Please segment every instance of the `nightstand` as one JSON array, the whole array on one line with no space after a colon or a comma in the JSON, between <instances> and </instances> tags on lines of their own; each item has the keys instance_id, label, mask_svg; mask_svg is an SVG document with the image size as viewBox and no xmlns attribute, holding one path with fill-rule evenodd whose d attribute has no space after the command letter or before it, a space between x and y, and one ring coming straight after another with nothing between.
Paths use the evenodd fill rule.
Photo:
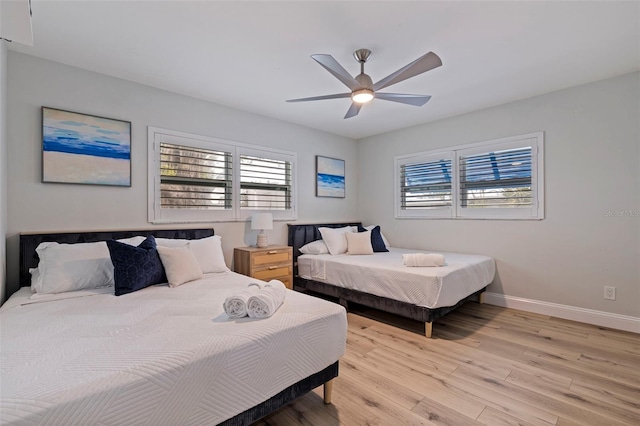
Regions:
<instances>
[{"instance_id":1,"label":"nightstand","mask_svg":"<svg viewBox=\"0 0 640 426\"><path fill-rule=\"evenodd\" d=\"M234 249L234 271L241 274L265 281L276 279L284 283L288 289L293 289L293 282L292 247L288 246L279 246L273 245L264 248L250 247L240 247Z\"/></svg>"}]
</instances>

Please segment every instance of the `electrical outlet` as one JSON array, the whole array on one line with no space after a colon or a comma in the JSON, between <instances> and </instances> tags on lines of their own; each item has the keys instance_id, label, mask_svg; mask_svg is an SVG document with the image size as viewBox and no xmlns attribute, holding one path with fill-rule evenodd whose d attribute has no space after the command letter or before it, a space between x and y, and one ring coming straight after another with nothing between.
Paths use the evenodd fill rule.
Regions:
<instances>
[{"instance_id":1,"label":"electrical outlet","mask_svg":"<svg viewBox=\"0 0 640 426\"><path fill-rule=\"evenodd\" d=\"M610 286L604 286L604 298L610 300L616 300L616 287Z\"/></svg>"}]
</instances>

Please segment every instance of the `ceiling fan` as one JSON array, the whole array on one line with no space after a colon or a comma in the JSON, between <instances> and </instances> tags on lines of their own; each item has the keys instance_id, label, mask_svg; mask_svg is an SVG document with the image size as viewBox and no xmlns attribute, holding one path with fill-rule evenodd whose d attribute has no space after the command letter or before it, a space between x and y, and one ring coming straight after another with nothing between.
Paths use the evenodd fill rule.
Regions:
<instances>
[{"instance_id":1,"label":"ceiling fan","mask_svg":"<svg viewBox=\"0 0 640 426\"><path fill-rule=\"evenodd\" d=\"M377 91L443 65L441 59L433 52L428 53L386 77L374 84L370 76L364 73L364 65L372 52L367 49L359 49L354 52L354 57L360 63L361 71L354 79L330 54L316 54L310 56L350 89L351 93L345 93L286 100L286 102L300 102L344 98L351 98L352 103L344 118L350 118L356 116L364 104L376 98L420 107L430 100L431 96L393 93L380 93Z\"/></svg>"}]
</instances>

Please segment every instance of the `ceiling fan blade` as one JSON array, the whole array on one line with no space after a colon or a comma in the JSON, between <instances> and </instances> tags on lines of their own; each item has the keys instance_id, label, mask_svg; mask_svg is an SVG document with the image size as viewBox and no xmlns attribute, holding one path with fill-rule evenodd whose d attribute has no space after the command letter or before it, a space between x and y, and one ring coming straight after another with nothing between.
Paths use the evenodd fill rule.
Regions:
<instances>
[{"instance_id":1,"label":"ceiling fan blade","mask_svg":"<svg viewBox=\"0 0 640 426\"><path fill-rule=\"evenodd\" d=\"M354 77L349 74L331 55L325 54L316 54L311 56L312 58L337 78L351 90L353 91L361 88L361 86Z\"/></svg>"},{"instance_id":2,"label":"ceiling fan blade","mask_svg":"<svg viewBox=\"0 0 640 426\"><path fill-rule=\"evenodd\" d=\"M347 119L356 116L359 112L363 104L354 102L353 101L349 109L343 119Z\"/></svg>"},{"instance_id":3,"label":"ceiling fan blade","mask_svg":"<svg viewBox=\"0 0 640 426\"><path fill-rule=\"evenodd\" d=\"M331 99L347 98L351 97L351 93L343 93L341 94L336 94L320 96L311 97L286 100L286 102L301 102Z\"/></svg>"},{"instance_id":4,"label":"ceiling fan blade","mask_svg":"<svg viewBox=\"0 0 640 426\"><path fill-rule=\"evenodd\" d=\"M375 93L375 98L390 101L411 105L416 106L421 106L427 103L431 99L431 95L416 95L408 94L386 93Z\"/></svg>"},{"instance_id":5,"label":"ceiling fan blade","mask_svg":"<svg viewBox=\"0 0 640 426\"><path fill-rule=\"evenodd\" d=\"M372 89L376 91L397 83L425 72L438 67L442 65L442 61L437 55L432 52L429 52L411 63L386 77L374 84Z\"/></svg>"}]
</instances>

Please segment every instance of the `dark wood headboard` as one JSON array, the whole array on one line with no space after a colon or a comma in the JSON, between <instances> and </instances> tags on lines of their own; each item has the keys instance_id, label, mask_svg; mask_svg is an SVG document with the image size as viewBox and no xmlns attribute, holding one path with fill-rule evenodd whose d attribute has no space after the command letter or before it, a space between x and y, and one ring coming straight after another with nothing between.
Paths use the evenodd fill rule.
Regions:
<instances>
[{"instance_id":1,"label":"dark wood headboard","mask_svg":"<svg viewBox=\"0 0 640 426\"><path fill-rule=\"evenodd\" d=\"M21 287L31 285L31 276L28 269L37 267L39 258L35 250L40 243L45 242L72 243L85 243L118 239L128 238L136 236L147 236L152 235L158 238L200 239L214 235L214 231L212 228L204 229L158 229L115 231L81 232L50 233L40 234L20 234L20 243L19 280Z\"/></svg>"},{"instance_id":2,"label":"dark wood headboard","mask_svg":"<svg viewBox=\"0 0 640 426\"><path fill-rule=\"evenodd\" d=\"M316 224L288 224L288 245L293 247L294 274L296 270L295 265L296 267L297 258L300 254L299 249L306 244L323 238L317 228L321 227L338 228L348 226L361 226L361 222L352 222L348 223Z\"/></svg>"}]
</instances>

